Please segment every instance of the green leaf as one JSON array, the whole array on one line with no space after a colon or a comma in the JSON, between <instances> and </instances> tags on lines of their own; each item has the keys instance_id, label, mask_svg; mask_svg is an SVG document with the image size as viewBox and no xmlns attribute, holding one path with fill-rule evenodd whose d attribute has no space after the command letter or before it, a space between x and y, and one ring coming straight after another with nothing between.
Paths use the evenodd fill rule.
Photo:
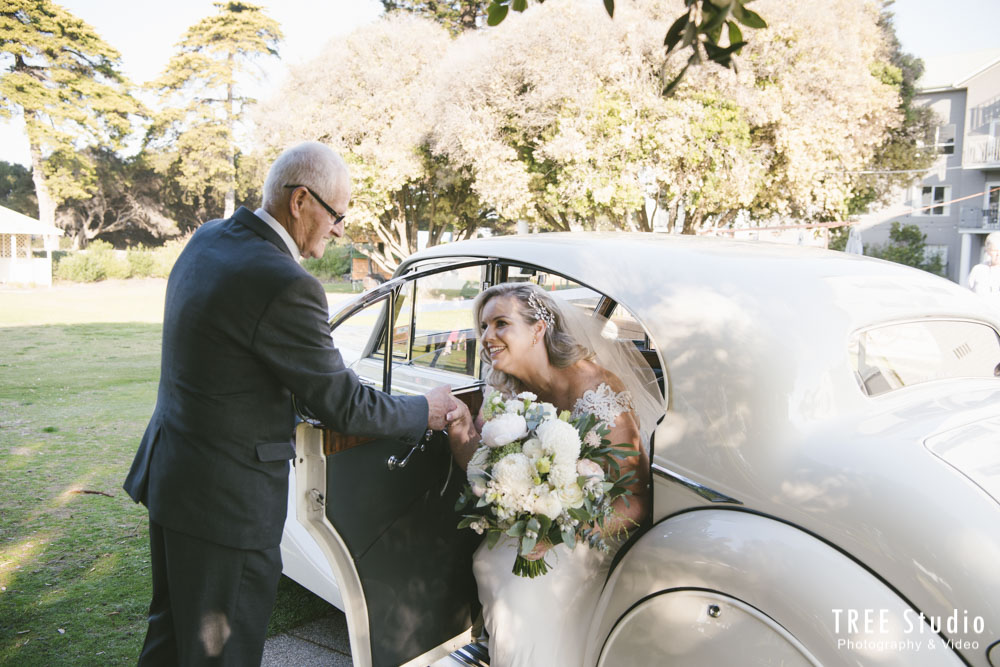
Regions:
<instances>
[{"instance_id":1,"label":"green leaf","mask_svg":"<svg viewBox=\"0 0 1000 667\"><path fill-rule=\"evenodd\" d=\"M748 9L744 6L744 0L737 0L734 4L732 10L733 15L745 26L758 29L766 28L767 24L762 17L752 10Z\"/></svg>"},{"instance_id":2,"label":"green leaf","mask_svg":"<svg viewBox=\"0 0 1000 667\"><path fill-rule=\"evenodd\" d=\"M492 549L498 541L502 533L498 530L490 530L487 534L486 543L488 548Z\"/></svg>"},{"instance_id":3,"label":"green leaf","mask_svg":"<svg viewBox=\"0 0 1000 667\"><path fill-rule=\"evenodd\" d=\"M604 0L604 5L607 12L609 16L613 18L614 14L614 0Z\"/></svg>"},{"instance_id":4,"label":"green leaf","mask_svg":"<svg viewBox=\"0 0 1000 667\"><path fill-rule=\"evenodd\" d=\"M487 21L488 26L498 26L506 17L509 10L509 6L505 4L498 4L496 0L487 9L488 16Z\"/></svg>"},{"instance_id":5,"label":"green leaf","mask_svg":"<svg viewBox=\"0 0 1000 667\"><path fill-rule=\"evenodd\" d=\"M459 529L467 528L475 521L477 517L469 516L464 517L459 523L457 527Z\"/></svg>"},{"instance_id":6,"label":"green leaf","mask_svg":"<svg viewBox=\"0 0 1000 667\"><path fill-rule=\"evenodd\" d=\"M680 39L682 34L688 23L689 19L688 15L685 14L678 18L671 26L667 32L664 40L664 44L667 48L668 53L674 49Z\"/></svg>"},{"instance_id":7,"label":"green leaf","mask_svg":"<svg viewBox=\"0 0 1000 667\"><path fill-rule=\"evenodd\" d=\"M513 524L506 532L506 534L512 537L521 537L525 534L526 524L524 520L520 520Z\"/></svg>"},{"instance_id":8,"label":"green leaf","mask_svg":"<svg viewBox=\"0 0 1000 667\"><path fill-rule=\"evenodd\" d=\"M529 554L535 547L537 543L537 538L525 537L521 539L520 547L519 551L520 555L525 556Z\"/></svg>"},{"instance_id":9,"label":"green leaf","mask_svg":"<svg viewBox=\"0 0 1000 667\"><path fill-rule=\"evenodd\" d=\"M743 42L742 33L738 25L735 21L729 20L731 21L727 21L728 29L728 33L730 45Z\"/></svg>"},{"instance_id":10,"label":"green leaf","mask_svg":"<svg viewBox=\"0 0 1000 667\"><path fill-rule=\"evenodd\" d=\"M515 11L519 12L523 12L527 7L527 0L514 0L511 4L511 8Z\"/></svg>"},{"instance_id":11,"label":"green leaf","mask_svg":"<svg viewBox=\"0 0 1000 667\"><path fill-rule=\"evenodd\" d=\"M566 527L561 533L563 543L567 545L571 549L575 548L576 542L576 536L575 532L572 528Z\"/></svg>"}]
</instances>

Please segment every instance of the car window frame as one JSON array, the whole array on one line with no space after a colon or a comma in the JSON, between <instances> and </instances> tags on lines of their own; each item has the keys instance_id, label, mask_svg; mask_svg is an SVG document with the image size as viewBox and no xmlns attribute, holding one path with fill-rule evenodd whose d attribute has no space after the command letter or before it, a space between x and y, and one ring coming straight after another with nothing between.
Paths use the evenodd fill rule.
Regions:
<instances>
[{"instance_id":1,"label":"car window frame","mask_svg":"<svg viewBox=\"0 0 1000 667\"><path fill-rule=\"evenodd\" d=\"M843 349L848 359L848 366L862 397L868 400L876 400L891 396L898 396L901 392L942 382L951 382L957 380L978 380L991 381L1000 380L998 377L978 376L959 376L936 378L902 386L888 391L873 395L868 393L865 387L864 382L855 364L851 359L851 345L866 332L900 325L913 324L925 324L931 322L943 322L975 324L989 328L1000 339L1000 331L990 322L969 317L955 316L932 316L930 317L912 317L890 320L866 325L852 330L848 335Z\"/></svg>"},{"instance_id":2,"label":"car window frame","mask_svg":"<svg viewBox=\"0 0 1000 667\"><path fill-rule=\"evenodd\" d=\"M402 287L420 278L448 271L477 266L482 267L479 290L481 292L489 286L485 277L493 274L492 264L497 260L490 258L464 258L454 262L435 261L433 266L423 269L418 265L374 288L364 293L346 305L329 318L328 322L332 336L338 326L360 311L381 301L388 300L388 307L383 307L373 327L373 334L362 351L361 358L371 357L377 348L382 347L382 381L380 389L391 393L393 368L400 362L394 362L392 355L392 336L388 334L392 321L387 321L389 312L396 316L397 301ZM416 301L414 297L410 314L410 330L407 343L407 361L412 353L413 329ZM472 387L482 382L476 378L466 386ZM467 387L463 386L453 388L458 391ZM481 374L481 368L477 368L477 374Z\"/></svg>"}]
</instances>

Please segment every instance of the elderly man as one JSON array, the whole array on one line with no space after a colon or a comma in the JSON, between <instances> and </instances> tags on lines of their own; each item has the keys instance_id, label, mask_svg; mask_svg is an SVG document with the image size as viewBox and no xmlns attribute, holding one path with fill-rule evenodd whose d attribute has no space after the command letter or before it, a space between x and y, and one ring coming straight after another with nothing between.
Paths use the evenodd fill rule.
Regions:
<instances>
[{"instance_id":1,"label":"elderly man","mask_svg":"<svg viewBox=\"0 0 1000 667\"><path fill-rule=\"evenodd\" d=\"M319 143L306 143L287 150L273 163L266 180L262 207L252 213L242 206L232 218L207 222L197 230L178 259L168 281L165 306L160 383L156 407L124 485L131 498L149 508L153 590L148 629L139 664L223 665L258 665L281 570L279 545L286 513L288 460L294 457L292 392L329 426L343 433L392 437L417 443L427 428L441 430L453 401L447 388L439 388L422 397L392 397L365 386L345 366L330 337L325 291L297 262L299 255L321 257L330 238L341 236L351 191L347 167L337 153Z\"/></svg>"}]
</instances>

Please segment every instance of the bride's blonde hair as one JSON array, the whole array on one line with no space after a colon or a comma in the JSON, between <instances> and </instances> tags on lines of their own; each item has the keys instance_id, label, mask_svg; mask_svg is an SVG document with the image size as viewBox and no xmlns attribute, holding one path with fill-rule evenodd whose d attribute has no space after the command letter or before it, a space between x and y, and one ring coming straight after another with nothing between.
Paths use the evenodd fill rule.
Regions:
<instances>
[{"instance_id":1,"label":"bride's blonde hair","mask_svg":"<svg viewBox=\"0 0 1000 667\"><path fill-rule=\"evenodd\" d=\"M481 292L474 301L473 312L475 330L480 341L482 336L482 311L491 299L501 297L512 297L516 300L518 312L526 324L530 325L543 320L546 325L543 337L549 363L558 368L565 368L583 359L590 359L594 354L588 347L580 343L566 328L566 322L559 305L546 291L532 283L501 283ZM518 378L493 368L487 350L481 344L480 355L488 370L485 379L486 383L508 395L524 392L525 386Z\"/></svg>"}]
</instances>

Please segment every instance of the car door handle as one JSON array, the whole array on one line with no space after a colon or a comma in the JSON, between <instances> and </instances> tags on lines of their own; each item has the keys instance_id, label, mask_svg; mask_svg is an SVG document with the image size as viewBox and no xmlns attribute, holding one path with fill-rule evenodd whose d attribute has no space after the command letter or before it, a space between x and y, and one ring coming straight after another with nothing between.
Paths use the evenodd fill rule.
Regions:
<instances>
[{"instance_id":1,"label":"car door handle","mask_svg":"<svg viewBox=\"0 0 1000 667\"><path fill-rule=\"evenodd\" d=\"M423 439L416 445L411 448L404 458L400 459L394 455L390 456L387 460L387 466L389 470L394 470L398 468L405 468L409 462L414 453L418 451L422 452L426 450L426 443L433 433L433 430L428 430L425 434Z\"/></svg>"}]
</instances>

